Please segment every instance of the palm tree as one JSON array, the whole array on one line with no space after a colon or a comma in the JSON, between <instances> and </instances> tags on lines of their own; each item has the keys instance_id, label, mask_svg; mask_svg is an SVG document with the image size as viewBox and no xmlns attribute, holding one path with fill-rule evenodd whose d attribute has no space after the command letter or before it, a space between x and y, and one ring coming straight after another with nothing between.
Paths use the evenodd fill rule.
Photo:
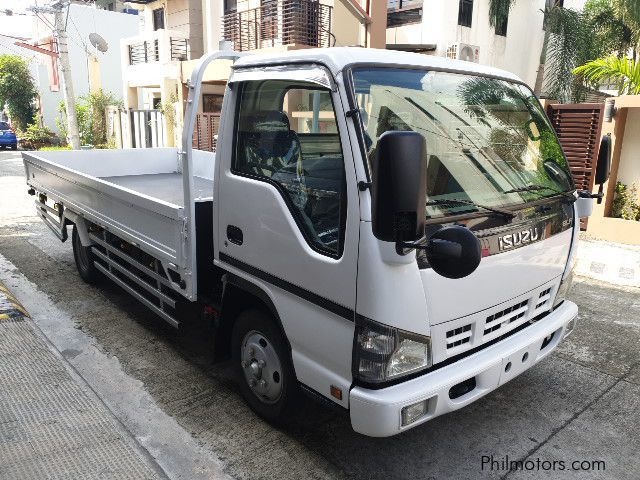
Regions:
<instances>
[{"instance_id":1,"label":"palm tree","mask_svg":"<svg viewBox=\"0 0 640 480\"><path fill-rule=\"evenodd\" d=\"M614 54L623 59L631 50L633 59L637 58L638 45L640 44L640 0L587 0L584 10L580 12L561 7L557 1L545 13L545 35L538 75L534 91L539 96L542 92L543 86L550 96L562 102L583 100L586 91L582 76L578 78L573 75L574 69L596 59Z\"/></svg>"},{"instance_id":2,"label":"palm tree","mask_svg":"<svg viewBox=\"0 0 640 480\"><path fill-rule=\"evenodd\" d=\"M633 59L624 58L620 58L615 55L610 56L592 61L574 69L573 73L579 76L589 83L596 85L611 83L616 85L620 95L627 94L635 95L640 94L640 63Z\"/></svg>"}]
</instances>

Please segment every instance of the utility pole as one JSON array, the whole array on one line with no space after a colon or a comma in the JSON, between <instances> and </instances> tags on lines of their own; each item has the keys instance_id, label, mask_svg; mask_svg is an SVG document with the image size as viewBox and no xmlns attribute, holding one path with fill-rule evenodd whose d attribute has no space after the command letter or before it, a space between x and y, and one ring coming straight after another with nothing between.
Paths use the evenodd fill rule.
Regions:
<instances>
[{"instance_id":1,"label":"utility pole","mask_svg":"<svg viewBox=\"0 0 640 480\"><path fill-rule=\"evenodd\" d=\"M76 150L80 148L80 142L76 110L75 98L69 57L68 44L68 38L66 30L66 18L65 13L69 6L69 0L59 0L48 7L32 7L28 8L35 13L54 14L54 35L58 48L59 68L61 75L64 99L67 118L67 130L68 140L72 149Z\"/></svg>"}]
</instances>

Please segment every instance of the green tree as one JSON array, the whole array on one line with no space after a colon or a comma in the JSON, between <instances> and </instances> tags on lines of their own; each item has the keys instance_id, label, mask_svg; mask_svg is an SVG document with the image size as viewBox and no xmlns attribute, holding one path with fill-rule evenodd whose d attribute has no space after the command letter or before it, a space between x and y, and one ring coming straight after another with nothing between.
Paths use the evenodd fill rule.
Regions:
<instances>
[{"instance_id":1,"label":"green tree","mask_svg":"<svg viewBox=\"0 0 640 480\"><path fill-rule=\"evenodd\" d=\"M615 84L620 95L626 94L635 95L640 94L640 63L632 59L624 58L620 58L615 55L611 55L608 57L594 60L574 69L573 73L583 79L588 83L598 86L605 84Z\"/></svg>"},{"instance_id":2,"label":"green tree","mask_svg":"<svg viewBox=\"0 0 640 480\"><path fill-rule=\"evenodd\" d=\"M0 55L0 108L5 104L12 120L18 129L25 129L32 120L34 116L34 106L33 102L37 95L37 90L30 74L27 62L17 55Z\"/></svg>"}]
</instances>

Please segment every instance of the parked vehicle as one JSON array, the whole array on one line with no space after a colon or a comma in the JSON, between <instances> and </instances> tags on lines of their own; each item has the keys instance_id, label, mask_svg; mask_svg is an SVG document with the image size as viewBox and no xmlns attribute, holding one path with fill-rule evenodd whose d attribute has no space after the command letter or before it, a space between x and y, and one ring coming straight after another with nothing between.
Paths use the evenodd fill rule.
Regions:
<instances>
[{"instance_id":1,"label":"parked vehicle","mask_svg":"<svg viewBox=\"0 0 640 480\"><path fill-rule=\"evenodd\" d=\"M471 403L533 366L552 352L576 325L577 306L565 298L571 283L580 217L590 215L591 193L576 192L561 147L532 90L512 74L476 64L414 54L363 49L335 48L255 56L223 51L203 58L191 79L181 148L93 151L24 152L27 181L39 215L63 242L71 224L74 256L81 278L92 283L108 277L176 328L187 322L209 322L215 333L215 358L232 358L245 400L258 414L271 421L286 419L297 406L300 389L348 410L354 430L369 436L391 436ZM216 153L193 150L192 139L203 74L211 60L235 60L225 94ZM607 179L606 164L597 172L600 183Z\"/></svg>"},{"instance_id":2,"label":"parked vehicle","mask_svg":"<svg viewBox=\"0 0 640 480\"><path fill-rule=\"evenodd\" d=\"M17 150L17 137L15 133L7 122L0 121L0 148L4 149L8 147L13 150Z\"/></svg>"}]
</instances>

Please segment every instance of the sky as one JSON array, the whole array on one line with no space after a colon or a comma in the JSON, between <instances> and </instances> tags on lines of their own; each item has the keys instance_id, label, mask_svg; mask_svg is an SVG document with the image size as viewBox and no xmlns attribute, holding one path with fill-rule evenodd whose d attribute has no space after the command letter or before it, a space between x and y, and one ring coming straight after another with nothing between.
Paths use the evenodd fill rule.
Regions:
<instances>
[{"instance_id":1,"label":"sky","mask_svg":"<svg viewBox=\"0 0 640 480\"><path fill-rule=\"evenodd\" d=\"M39 6L45 5L50 2L47 0L0 0L0 34L24 37L32 37L32 17L30 13L25 11L26 8L37 3ZM14 10L14 16L7 16L2 12L7 9ZM28 13L28 16L18 15L18 13Z\"/></svg>"}]
</instances>

